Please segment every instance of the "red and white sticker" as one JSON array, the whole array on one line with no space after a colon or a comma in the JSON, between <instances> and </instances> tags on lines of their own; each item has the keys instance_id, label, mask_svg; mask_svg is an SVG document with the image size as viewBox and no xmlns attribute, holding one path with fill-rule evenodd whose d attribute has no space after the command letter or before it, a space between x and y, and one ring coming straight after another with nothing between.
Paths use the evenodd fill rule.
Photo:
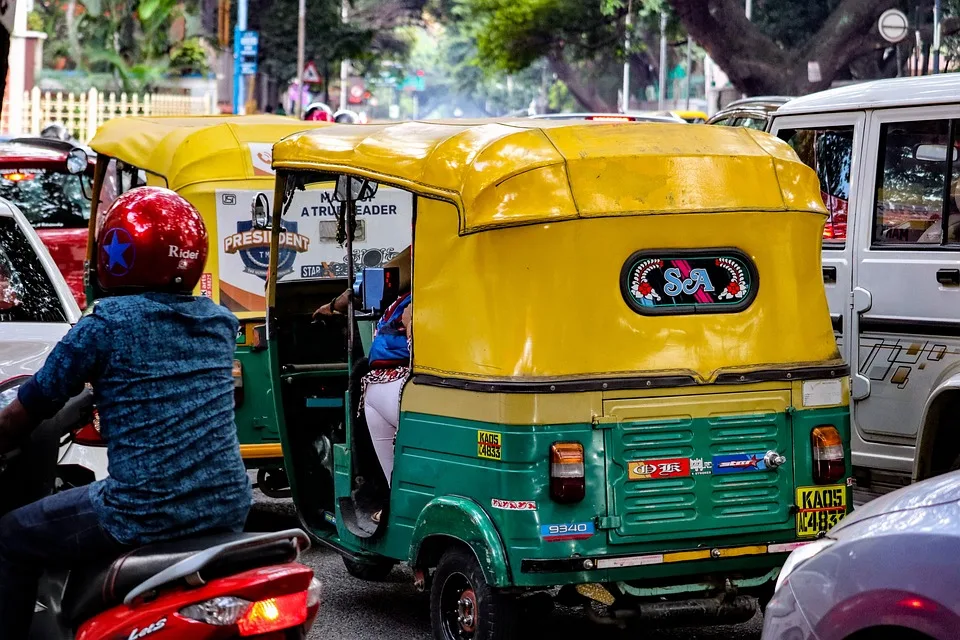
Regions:
<instances>
[{"instance_id":1,"label":"red and white sticker","mask_svg":"<svg viewBox=\"0 0 960 640\"><path fill-rule=\"evenodd\" d=\"M213 294L213 290L212 273L203 273L201 277L200 284L200 290L201 296L205 297L212 298Z\"/></svg>"},{"instance_id":2,"label":"red and white sticker","mask_svg":"<svg viewBox=\"0 0 960 640\"><path fill-rule=\"evenodd\" d=\"M512 511L535 511L537 508L536 502L527 500L504 500L495 498L491 500L491 508Z\"/></svg>"},{"instance_id":3,"label":"red and white sticker","mask_svg":"<svg viewBox=\"0 0 960 640\"><path fill-rule=\"evenodd\" d=\"M683 477L689 477L691 470L689 458L676 458L672 459L661 459L641 461L627 461L628 476L629 480L640 480L661 479Z\"/></svg>"}]
</instances>

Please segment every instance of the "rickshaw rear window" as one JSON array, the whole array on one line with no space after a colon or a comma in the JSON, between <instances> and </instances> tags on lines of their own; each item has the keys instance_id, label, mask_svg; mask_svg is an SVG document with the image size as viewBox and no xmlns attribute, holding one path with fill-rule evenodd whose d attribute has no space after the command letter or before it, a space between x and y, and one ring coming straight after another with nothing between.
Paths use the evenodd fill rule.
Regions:
<instances>
[{"instance_id":1,"label":"rickshaw rear window","mask_svg":"<svg viewBox=\"0 0 960 640\"><path fill-rule=\"evenodd\" d=\"M742 311L754 301L759 284L759 277L754 264L743 252L733 249L718 249L711 251L641 251L633 254L626 262L621 272L621 291L625 301L634 311L642 315L722 313Z\"/></svg>"}]
</instances>

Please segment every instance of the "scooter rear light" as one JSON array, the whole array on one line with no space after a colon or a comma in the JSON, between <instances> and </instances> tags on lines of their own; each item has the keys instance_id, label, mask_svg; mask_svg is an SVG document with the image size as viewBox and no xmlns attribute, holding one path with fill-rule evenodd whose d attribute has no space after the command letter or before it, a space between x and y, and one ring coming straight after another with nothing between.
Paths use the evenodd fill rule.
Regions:
<instances>
[{"instance_id":1,"label":"scooter rear light","mask_svg":"<svg viewBox=\"0 0 960 640\"><path fill-rule=\"evenodd\" d=\"M99 416L95 409L93 415L93 420L88 424L73 431L73 440L78 444L86 446L90 446L101 447L106 446L106 442L102 438L100 432Z\"/></svg>"},{"instance_id":2,"label":"scooter rear light","mask_svg":"<svg viewBox=\"0 0 960 640\"><path fill-rule=\"evenodd\" d=\"M837 483L846 475L844 450L842 440L838 430L832 426L818 426L811 431L811 440L813 467L813 475L814 483L820 485Z\"/></svg>"},{"instance_id":3,"label":"scooter rear light","mask_svg":"<svg viewBox=\"0 0 960 640\"><path fill-rule=\"evenodd\" d=\"M562 503L574 503L583 500L585 493L584 460L584 453L582 443L552 443L550 453L551 458L550 471L550 492L552 500Z\"/></svg>"},{"instance_id":4,"label":"scooter rear light","mask_svg":"<svg viewBox=\"0 0 960 640\"><path fill-rule=\"evenodd\" d=\"M243 616L238 621L238 630L241 637L257 635L295 627L305 622L307 617L307 591L295 593L259 601L252 604Z\"/></svg>"},{"instance_id":5,"label":"scooter rear light","mask_svg":"<svg viewBox=\"0 0 960 640\"><path fill-rule=\"evenodd\" d=\"M252 604L250 601L231 596L212 598L204 602L188 606L179 611L179 615L186 618L215 626L228 626L236 624Z\"/></svg>"}]
</instances>

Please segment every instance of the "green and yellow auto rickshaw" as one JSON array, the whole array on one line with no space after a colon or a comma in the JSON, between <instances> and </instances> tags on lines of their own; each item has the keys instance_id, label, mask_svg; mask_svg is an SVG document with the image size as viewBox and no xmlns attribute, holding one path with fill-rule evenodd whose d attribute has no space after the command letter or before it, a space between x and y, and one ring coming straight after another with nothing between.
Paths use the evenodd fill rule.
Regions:
<instances>
[{"instance_id":1,"label":"green and yellow auto rickshaw","mask_svg":"<svg viewBox=\"0 0 960 640\"><path fill-rule=\"evenodd\" d=\"M112 119L103 124L90 145L98 154L93 200L102 212L118 194L141 184L170 187L192 203L202 214L211 240L207 269L195 294L209 296L235 313L240 321L234 367L237 425L242 454L248 467L259 469L259 487L268 494L281 495L287 485L282 469L282 454L272 393L265 343L257 343L257 327L263 326L265 314L265 285L268 263L269 234L254 229L252 202L256 197L272 197L275 178L270 156L273 143L293 133L328 125L272 115L249 116L132 117ZM285 218L284 252L279 272L286 280L346 274L346 253L336 242L330 226L334 217L332 205L311 194L312 199ZM408 244L411 210L393 205L394 216L360 217L361 236L354 246L355 259L363 266L379 266ZM95 256L96 222L89 227L88 256ZM89 278L89 286L95 286L96 278ZM91 288L90 300L99 294Z\"/></svg>"},{"instance_id":2,"label":"green and yellow auto rickshaw","mask_svg":"<svg viewBox=\"0 0 960 640\"><path fill-rule=\"evenodd\" d=\"M816 177L783 142L762 133L740 129L523 120L329 127L288 137L272 150L278 178L273 212L266 334L285 458L298 513L311 535L341 552L352 575L380 579L399 561L411 565L418 588L429 589L432 626L436 639L508 637L512 618L526 595L561 587L556 598L584 604L591 618L616 624L679 617L737 621L749 618L770 592L787 553L824 533L851 508L848 371L838 356L822 282L819 247L825 215ZM321 188L334 192L341 236L349 246L356 210L381 189L401 190L414 206L412 253L412 366L402 393L391 488L387 486L358 407L365 343L356 336L389 302L390 270L365 269L356 297L362 309L317 321L312 314L355 280L286 281L275 278L290 198Z\"/></svg>"}]
</instances>

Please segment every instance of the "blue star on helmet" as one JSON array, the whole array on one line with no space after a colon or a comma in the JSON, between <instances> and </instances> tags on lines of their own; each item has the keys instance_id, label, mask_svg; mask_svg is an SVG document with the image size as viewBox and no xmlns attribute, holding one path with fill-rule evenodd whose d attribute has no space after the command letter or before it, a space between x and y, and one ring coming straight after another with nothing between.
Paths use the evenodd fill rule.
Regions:
<instances>
[{"instance_id":1,"label":"blue star on helmet","mask_svg":"<svg viewBox=\"0 0 960 640\"><path fill-rule=\"evenodd\" d=\"M130 269L126 261L123 254L130 247L132 243L128 243L120 242L118 236L119 234L117 230L113 230L110 243L103 245L103 250L107 253L108 259L108 270L112 270L118 265L124 269Z\"/></svg>"}]
</instances>

